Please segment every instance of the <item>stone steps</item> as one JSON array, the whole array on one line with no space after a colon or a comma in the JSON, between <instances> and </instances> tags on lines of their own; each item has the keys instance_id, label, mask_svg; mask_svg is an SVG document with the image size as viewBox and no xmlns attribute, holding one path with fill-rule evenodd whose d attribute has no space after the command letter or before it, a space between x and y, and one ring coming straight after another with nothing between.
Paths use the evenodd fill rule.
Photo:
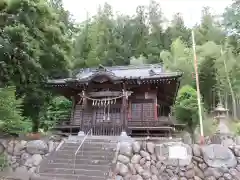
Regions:
<instances>
[{"instance_id":1,"label":"stone steps","mask_svg":"<svg viewBox=\"0 0 240 180\"><path fill-rule=\"evenodd\" d=\"M95 146L95 144L91 145L85 145L81 147L81 149L86 150L114 150L116 147L99 146ZM76 151L78 147L72 147L74 146L70 147L72 146L68 147L63 147L58 150L58 151L65 150Z\"/></svg>"},{"instance_id":2,"label":"stone steps","mask_svg":"<svg viewBox=\"0 0 240 180\"><path fill-rule=\"evenodd\" d=\"M76 167L74 171L74 168L59 168L51 167L49 168L43 169L42 168L41 173L45 173L60 174L66 174L71 175L71 174L75 175L76 173L76 175L93 176L106 176L108 172L106 172L99 170L94 170L90 169L92 170L82 169L76 169Z\"/></svg>"},{"instance_id":3,"label":"stone steps","mask_svg":"<svg viewBox=\"0 0 240 180\"><path fill-rule=\"evenodd\" d=\"M89 142L91 141L88 142L84 141L86 142L82 145L86 146L84 145L88 146L86 145L91 145L102 146L107 145L107 146L116 144L117 143L103 142L99 141L101 142ZM67 145L71 147L72 145L72 147L75 146L79 145L80 142L76 143L67 143Z\"/></svg>"},{"instance_id":4,"label":"stone steps","mask_svg":"<svg viewBox=\"0 0 240 180\"><path fill-rule=\"evenodd\" d=\"M106 177L93 176L92 174L92 176L88 176L72 174L61 174L45 173L41 173L40 172L39 177L34 177L34 180L106 180Z\"/></svg>"},{"instance_id":5,"label":"stone steps","mask_svg":"<svg viewBox=\"0 0 240 180\"><path fill-rule=\"evenodd\" d=\"M104 136L104 139L103 136L98 136L100 137L94 136L90 136L84 141L87 142L95 142L110 143L116 143L120 140L119 139L117 136L111 137ZM71 138L67 141L69 142L73 142L71 143L77 142L81 142L83 138L84 137L73 137L75 138Z\"/></svg>"},{"instance_id":6,"label":"stone steps","mask_svg":"<svg viewBox=\"0 0 240 180\"><path fill-rule=\"evenodd\" d=\"M106 172L109 168L109 166L107 165L103 166L105 165L92 165L80 164L76 164L75 167L75 169L80 169L95 170L99 170L104 171ZM51 166L57 169L61 169L64 168L69 169L67 168L72 169L74 168L74 164L58 163L52 163L52 165ZM45 171L43 170L50 168L46 166L42 166L44 167L40 167L39 171L41 172L42 170Z\"/></svg>"},{"instance_id":7,"label":"stone steps","mask_svg":"<svg viewBox=\"0 0 240 180\"><path fill-rule=\"evenodd\" d=\"M70 180L106 180L109 175L109 172L114 155L114 150L116 149L117 143L111 140L107 140L103 138L102 139L98 137L97 139L86 140L84 145L79 151L76 157L75 166L74 165L75 153L82 141L77 141L73 142L72 140L64 143L58 150L54 152L46 159L40 164L38 171L39 177L36 177L32 180L52 180L55 178L61 180L61 179Z\"/></svg>"},{"instance_id":8,"label":"stone steps","mask_svg":"<svg viewBox=\"0 0 240 180\"><path fill-rule=\"evenodd\" d=\"M98 156L108 155L110 156L111 155L115 152L107 150L97 150L99 151L95 150L79 150L78 154L80 155L84 154L83 155L87 157L90 156L95 156L100 155ZM66 154L71 155L75 156L74 155L76 151L64 150L60 150L62 151L58 151L53 154L61 154L65 155Z\"/></svg>"},{"instance_id":9,"label":"stone steps","mask_svg":"<svg viewBox=\"0 0 240 180\"><path fill-rule=\"evenodd\" d=\"M102 160L88 159L82 158L80 159L76 159L75 163L78 164L83 164L96 165L94 164L103 165L108 165L112 162L108 160ZM60 158L62 159L54 159L50 161L52 162L48 164L55 163L65 163L70 164L74 163L73 160L74 159L64 159Z\"/></svg>"},{"instance_id":10,"label":"stone steps","mask_svg":"<svg viewBox=\"0 0 240 180\"><path fill-rule=\"evenodd\" d=\"M106 152L105 154L101 153L103 154L99 154L97 151L96 154L94 154L90 153L86 155L87 154L83 152L83 155L80 151L79 154L76 155L76 159L87 159L85 158L89 159L102 160L110 160L112 159L112 155L111 157L112 154L107 154L107 155L106 157ZM53 154L51 158L52 159L67 159L71 160L69 159L74 160L75 158L75 156L71 154L65 153L67 154L60 153L56 153L58 154Z\"/></svg>"}]
</instances>

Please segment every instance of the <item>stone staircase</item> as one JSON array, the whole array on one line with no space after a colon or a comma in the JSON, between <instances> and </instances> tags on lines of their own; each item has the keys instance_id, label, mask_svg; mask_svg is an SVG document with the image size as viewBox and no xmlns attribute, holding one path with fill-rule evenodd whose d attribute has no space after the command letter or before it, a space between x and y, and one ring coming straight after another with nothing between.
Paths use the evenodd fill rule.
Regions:
<instances>
[{"instance_id":1,"label":"stone staircase","mask_svg":"<svg viewBox=\"0 0 240 180\"><path fill-rule=\"evenodd\" d=\"M104 180L108 179L111 167L112 162L114 158L115 152L117 146L117 142L116 138L102 137L94 137L94 136L86 139L83 145L77 154L75 164L75 169L74 166L74 155L77 149L81 142L82 141L72 141L68 140L64 143L62 145L59 149L51 154L47 159L43 160L37 172L38 176L34 177L33 180L51 180L55 179L59 180L63 179L70 180Z\"/></svg>"}]
</instances>

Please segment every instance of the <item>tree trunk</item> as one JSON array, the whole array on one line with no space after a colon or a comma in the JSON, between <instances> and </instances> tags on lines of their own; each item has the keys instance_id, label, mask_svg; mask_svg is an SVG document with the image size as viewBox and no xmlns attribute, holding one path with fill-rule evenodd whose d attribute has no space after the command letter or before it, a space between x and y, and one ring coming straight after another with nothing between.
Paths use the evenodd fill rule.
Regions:
<instances>
[{"instance_id":1,"label":"tree trunk","mask_svg":"<svg viewBox=\"0 0 240 180\"><path fill-rule=\"evenodd\" d=\"M33 119L32 123L33 121L32 130L33 133L37 133L38 132L40 123L38 118L34 118L36 119Z\"/></svg>"},{"instance_id":2,"label":"tree trunk","mask_svg":"<svg viewBox=\"0 0 240 180\"><path fill-rule=\"evenodd\" d=\"M197 143L196 142L195 134L194 131L190 133L192 141L193 144Z\"/></svg>"},{"instance_id":3,"label":"tree trunk","mask_svg":"<svg viewBox=\"0 0 240 180\"><path fill-rule=\"evenodd\" d=\"M225 94L225 108L228 109L228 95L226 91ZM229 117L229 111L226 112L227 117Z\"/></svg>"},{"instance_id":4,"label":"tree trunk","mask_svg":"<svg viewBox=\"0 0 240 180\"><path fill-rule=\"evenodd\" d=\"M223 57L224 67L226 75L227 81L229 86L232 99L233 112L233 116L236 121L237 118L237 112L236 101L234 93L230 79L228 72L226 63L225 58L226 57ZM221 50L221 54L223 54L222 49Z\"/></svg>"},{"instance_id":5,"label":"tree trunk","mask_svg":"<svg viewBox=\"0 0 240 180\"><path fill-rule=\"evenodd\" d=\"M191 137L193 145L195 142L196 144L195 132L195 128L190 127L189 126L188 131Z\"/></svg>"}]
</instances>

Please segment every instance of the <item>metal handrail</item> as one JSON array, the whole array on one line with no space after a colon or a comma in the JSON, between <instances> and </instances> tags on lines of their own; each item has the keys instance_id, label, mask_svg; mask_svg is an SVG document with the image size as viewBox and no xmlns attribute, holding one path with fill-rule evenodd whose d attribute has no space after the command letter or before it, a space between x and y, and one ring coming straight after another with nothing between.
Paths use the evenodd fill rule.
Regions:
<instances>
[{"instance_id":1,"label":"metal handrail","mask_svg":"<svg viewBox=\"0 0 240 180\"><path fill-rule=\"evenodd\" d=\"M76 151L75 150L74 159L74 171L73 172L75 173L76 159L76 157L79 151L87 138L90 133L92 137L92 128L91 128L84 137L81 143L78 147Z\"/></svg>"},{"instance_id":2,"label":"metal handrail","mask_svg":"<svg viewBox=\"0 0 240 180\"><path fill-rule=\"evenodd\" d=\"M51 155L52 157L54 153L58 151L65 142L65 141L63 138L60 143L55 147L53 151L49 152L51 153L49 154L47 159L46 159L48 163L52 163L54 161L52 160L51 159ZM36 173L39 173L40 167L39 165L36 170ZM44 162L43 160L42 162Z\"/></svg>"}]
</instances>

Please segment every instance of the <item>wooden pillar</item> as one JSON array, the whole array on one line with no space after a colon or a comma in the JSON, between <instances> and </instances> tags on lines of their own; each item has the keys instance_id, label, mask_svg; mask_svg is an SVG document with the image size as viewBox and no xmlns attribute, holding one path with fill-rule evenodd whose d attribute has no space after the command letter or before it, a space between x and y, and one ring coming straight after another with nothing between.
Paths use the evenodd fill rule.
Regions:
<instances>
[{"instance_id":1,"label":"wooden pillar","mask_svg":"<svg viewBox=\"0 0 240 180\"><path fill-rule=\"evenodd\" d=\"M125 95L127 94L124 94L123 98L122 99L122 110L121 114L122 112L121 120L122 118L123 131L126 131L126 111L127 113L126 108L127 108L126 103L126 96ZM123 84L123 93L125 93L126 93L126 87L124 82Z\"/></svg>"},{"instance_id":2,"label":"wooden pillar","mask_svg":"<svg viewBox=\"0 0 240 180\"><path fill-rule=\"evenodd\" d=\"M80 129L80 131L84 131L83 127L84 121L84 114L85 110L82 104L81 109L82 112L81 116Z\"/></svg>"},{"instance_id":3,"label":"wooden pillar","mask_svg":"<svg viewBox=\"0 0 240 180\"><path fill-rule=\"evenodd\" d=\"M75 98L77 97L73 96L71 97L72 103L71 115L70 120L70 124L74 124L74 120L75 108L76 102Z\"/></svg>"},{"instance_id":4,"label":"wooden pillar","mask_svg":"<svg viewBox=\"0 0 240 180\"><path fill-rule=\"evenodd\" d=\"M154 112L154 119L157 120L158 120L158 106L157 97L156 95L154 106L155 111Z\"/></svg>"},{"instance_id":5,"label":"wooden pillar","mask_svg":"<svg viewBox=\"0 0 240 180\"><path fill-rule=\"evenodd\" d=\"M131 107L132 103L131 105L131 100L128 100L128 110L127 108L128 114L128 119L126 120L130 121L131 119L131 114L132 116L131 111L132 111Z\"/></svg>"},{"instance_id":6,"label":"wooden pillar","mask_svg":"<svg viewBox=\"0 0 240 180\"><path fill-rule=\"evenodd\" d=\"M158 114L158 110L160 112L158 109L162 108L158 106L158 86L156 86L156 92L155 90L156 95L155 93L154 107L154 119L157 120L158 120L158 115L160 116L162 115Z\"/></svg>"},{"instance_id":7,"label":"wooden pillar","mask_svg":"<svg viewBox=\"0 0 240 180\"><path fill-rule=\"evenodd\" d=\"M83 131L85 134L86 132L84 132L84 130L85 130L83 126L84 126L84 122L85 114L87 107L86 108L87 104L87 101L86 103L87 99L83 96L85 96L85 92L86 88L84 88L82 92L82 96L84 97L81 97L81 102L79 102L83 105L81 106L82 110L82 116L80 126L80 131Z\"/></svg>"},{"instance_id":8,"label":"wooden pillar","mask_svg":"<svg viewBox=\"0 0 240 180\"><path fill-rule=\"evenodd\" d=\"M71 97L72 101L72 106L71 113L70 122L70 126L74 125L75 124L74 119L75 112L76 100L75 98L77 97L73 96ZM71 126L70 133L71 135L72 133L72 128Z\"/></svg>"}]
</instances>

